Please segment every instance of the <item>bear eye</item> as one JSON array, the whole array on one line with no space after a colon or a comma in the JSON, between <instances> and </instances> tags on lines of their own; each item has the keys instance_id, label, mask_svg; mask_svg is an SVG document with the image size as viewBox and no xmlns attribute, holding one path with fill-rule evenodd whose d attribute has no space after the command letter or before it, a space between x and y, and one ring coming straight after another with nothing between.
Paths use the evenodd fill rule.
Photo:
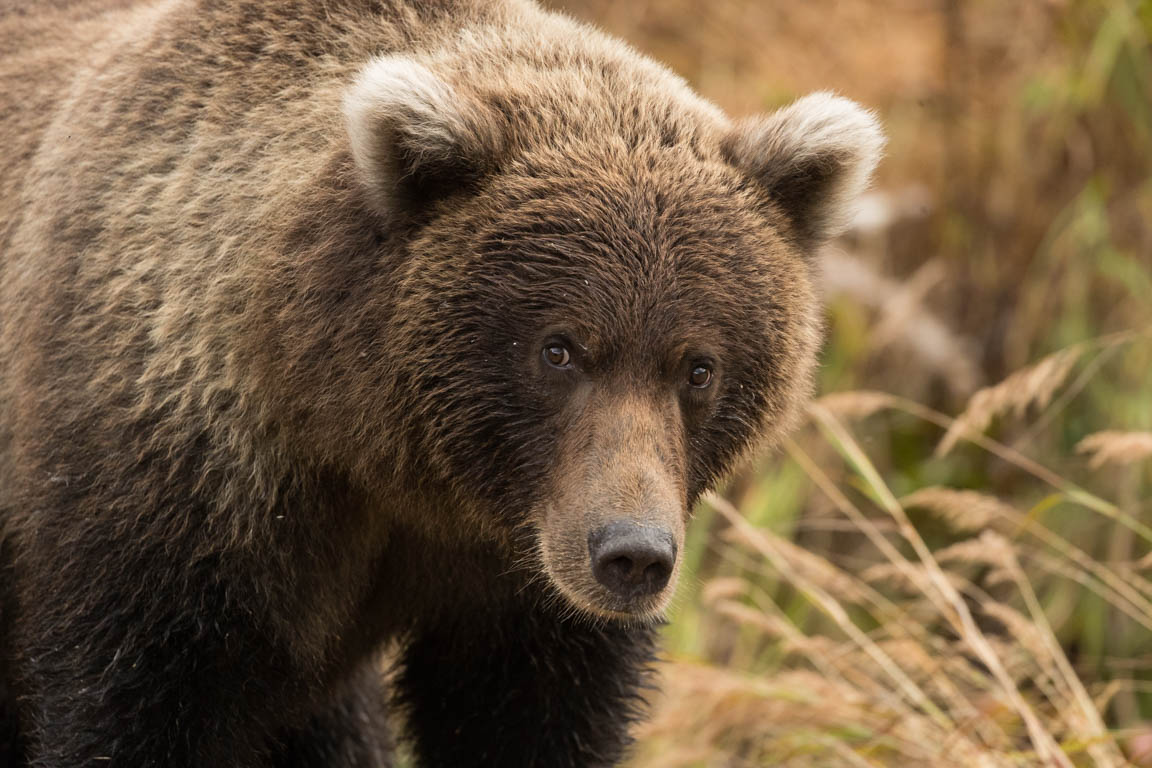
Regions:
<instances>
[{"instance_id":1,"label":"bear eye","mask_svg":"<svg viewBox=\"0 0 1152 768\"><path fill-rule=\"evenodd\" d=\"M711 383L713 376L713 372L711 366L704 364L698 364L691 371L688 378L689 384L695 388L705 388Z\"/></svg>"},{"instance_id":2,"label":"bear eye","mask_svg":"<svg viewBox=\"0 0 1152 768\"><path fill-rule=\"evenodd\" d=\"M566 368L570 366L571 362L571 356L568 349L562 344L556 343L552 343L545 346L541 352L546 362L550 365L557 368Z\"/></svg>"}]
</instances>

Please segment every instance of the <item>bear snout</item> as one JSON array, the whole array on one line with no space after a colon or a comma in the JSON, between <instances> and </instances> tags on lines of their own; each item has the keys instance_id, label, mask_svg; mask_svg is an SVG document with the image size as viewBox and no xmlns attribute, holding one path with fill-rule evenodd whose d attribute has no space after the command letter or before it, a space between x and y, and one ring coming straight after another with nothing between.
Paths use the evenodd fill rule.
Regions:
<instances>
[{"instance_id":1,"label":"bear snout","mask_svg":"<svg viewBox=\"0 0 1152 768\"><path fill-rule=\"evenodd\" d=\"M661 527L640 525L629 521L615 521L602 526L589 535L589 551L591 568L597 581L618 597L628 600L654 595L666 588L675 565L677 548L673 533Z\"/></svg>"}]
</instances>

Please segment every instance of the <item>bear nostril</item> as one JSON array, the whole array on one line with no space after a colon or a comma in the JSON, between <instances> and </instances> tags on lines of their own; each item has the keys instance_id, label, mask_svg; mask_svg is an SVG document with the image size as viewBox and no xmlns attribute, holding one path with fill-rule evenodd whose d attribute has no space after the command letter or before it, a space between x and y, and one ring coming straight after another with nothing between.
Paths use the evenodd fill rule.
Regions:
<instances>
[{"instance_id":1,"label":"bear nostril","mask_svg":"<svg viewBox=\"0 0 1152 768\"><path fill-rule=\"evenodd\" d=\"M635 581L633 576L634 564L631 558L624 556L606 558L598 567L594 564L593 571L598 581L616 592Z\"/></svg>"},{"instance_id":2,"label":"bear nostril","mask_svg":"<svg viewBox=\"0 0 1152 768\"><path fill-rule=\"evenodd\" d=\"M589 535L589 549L593 573L597 581L617 595L630 599L658 593L667 585L675 563L676 545L671 533L662 528L641 526L634 523L621 521L607 524Z\"/></svg>"},{"instance_id":3,"label":"bear nostril","mask_svg":"<svg viewBox=\"0 0 1152 768\"><path fill-rule=\"evenodd\" d=\"M655 562L648 565L644 570L644 576L646 581L654 583L661 579L666 581L669 574L669 570L664 562Z\"/></svg>"},{"instance_id":4,"label":"bear nostril","mask_svg":"<svg viewBox=\"0 0 1152 768\"><path fill-rule=\"evenodd\" d=\"M622 580L630 578L634 565L632 560L624 555L610 559L604 566L607 571L611 571L615 577Z\"/></svg>"}]
</instances>

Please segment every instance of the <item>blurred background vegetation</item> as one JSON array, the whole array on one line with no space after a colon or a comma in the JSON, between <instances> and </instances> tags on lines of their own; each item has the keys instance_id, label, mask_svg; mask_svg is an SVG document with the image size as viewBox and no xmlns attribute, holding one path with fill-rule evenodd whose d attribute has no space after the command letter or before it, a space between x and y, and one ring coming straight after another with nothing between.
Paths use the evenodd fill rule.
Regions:
<instances>
[{"instance_id":1,"label":"blurred background vegetation","mask_svg":"<svg viewBox=\"0 0 1152 768\"><path fill-rule=\"evenodd\" d=\"M550 5L606 28L675 69L702 93L736 116L770 110L812 90L832 89L877 109L890 135L888 154L853 231L822 258L829 327L817 400L806 426L779 454L741 472L697 510L676 610L668 627L662 689L634 760L635 766L1152 766L1152 0L553 0Z\"/></svg>"}]
</instances>

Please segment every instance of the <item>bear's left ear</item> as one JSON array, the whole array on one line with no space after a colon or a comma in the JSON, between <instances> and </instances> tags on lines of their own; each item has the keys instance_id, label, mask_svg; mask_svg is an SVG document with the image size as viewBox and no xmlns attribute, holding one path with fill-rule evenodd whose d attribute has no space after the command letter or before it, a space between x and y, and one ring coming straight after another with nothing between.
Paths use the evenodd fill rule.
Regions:
<instances>
[{"instance_id":1,"label":"bear's left ear","mask_svg":"<svg viewBox=\"0 0 1152 768\"><path fill-rule=\"evenodd\" d=\"M390 217L418 214L440 199L469 188L492 171L506 153L508 132L505 122L489 105L451 85L423 64L407 56L386 56L375 59L363 70L344 97L343 109L351 151L360 178L380 212Z\"/></svg>"},{"instance_id":2,"label":"bear's left ear","mask_svg":"<svg viewBox=\"0 0 1152 768\"><path fill-rule=\"evenodd\" d=\"M789 219L799 245L806 250L813 250L842 231L849 223L858 198L867 186L886 142L876 117L852 101L824 92L807 96L769 116L748 118L737 122L722 144L722 150L729 162L750 176Z\"/></svg>"}]
</instances>

